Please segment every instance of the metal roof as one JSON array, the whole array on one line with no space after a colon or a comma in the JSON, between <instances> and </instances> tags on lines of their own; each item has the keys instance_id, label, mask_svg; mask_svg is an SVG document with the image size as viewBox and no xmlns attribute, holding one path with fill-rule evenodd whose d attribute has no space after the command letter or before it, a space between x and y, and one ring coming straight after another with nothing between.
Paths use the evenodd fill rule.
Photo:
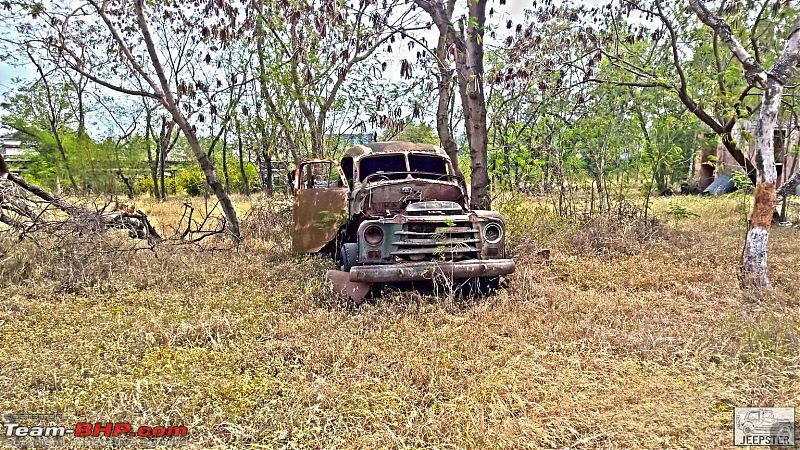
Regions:
<instances>
[{"instance_id":1,"label":"metal roof","mask_svg":"<svg viewBox=\"0 0 800 450\"><path fill-rule=\"evenodd\" d=\"M441 148L431 144L416 143L401 141L390 141L386 142L375 142L353 146L345 155L355 159L376 154L406 152L419 152L436 154L447 158L446 152Z\"/></svg>"}]
</instances>

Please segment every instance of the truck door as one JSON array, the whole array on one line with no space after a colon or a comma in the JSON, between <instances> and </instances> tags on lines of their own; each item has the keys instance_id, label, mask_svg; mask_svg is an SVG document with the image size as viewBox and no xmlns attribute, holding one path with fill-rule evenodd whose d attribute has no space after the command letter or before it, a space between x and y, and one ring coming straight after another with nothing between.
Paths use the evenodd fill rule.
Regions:
<instances>
[{"instance_id":1,"label":"truck door","mask_svg":"<svg viewBox=\"0 0 800 450\"><path fill-rule=\"evenodd\" d=\"M293 219L292 252L297 253L317 253L330 242L335 240L338 230L348 217L348 201L349 187L346 179L339 165L334 160L325 159L323 160L311 160L301 163L295 171L294 183L295 199L293 207Z\"/></svg>"}]
</instances>

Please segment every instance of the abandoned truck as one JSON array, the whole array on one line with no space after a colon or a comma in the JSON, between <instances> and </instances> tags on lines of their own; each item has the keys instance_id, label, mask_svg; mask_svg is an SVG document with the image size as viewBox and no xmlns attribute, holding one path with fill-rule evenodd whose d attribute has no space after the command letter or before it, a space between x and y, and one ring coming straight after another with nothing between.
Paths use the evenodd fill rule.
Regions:
<instances>
[{"instance_id":1,"label":"abandoned truck","mask_svg":"<svg viewBox=\"0 0 800 450\"><path fill-rule=\"evenodd\" d=\"M348 151L339 163L329 159L306 160L292 174L294 192L292 249L296 253L328 253L339 260L340 270L327 273L331 281L358 302L363 298L372 283L389 283L431 280L438 276L478 283L481 290L494 290L499 284L499 277L514 272L515 264L505 253L505 221L497 211L470 210L465 181L456 175L450 159L444 150L433 145L394 141L356 145Z\"/></svg>"}]
</instances>

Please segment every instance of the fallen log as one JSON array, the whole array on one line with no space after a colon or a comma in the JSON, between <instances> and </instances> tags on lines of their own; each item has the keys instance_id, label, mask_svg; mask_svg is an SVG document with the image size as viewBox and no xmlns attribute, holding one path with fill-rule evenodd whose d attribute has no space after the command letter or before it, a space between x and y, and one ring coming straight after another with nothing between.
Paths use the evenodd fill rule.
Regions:
<instances>
[{"instance_id":1,"label":"fallen log","mask_svg":"<svg viewBox=\"0 0 800 450\"><path fill-rule=\"evenodd\" d=\"M45 189L10 172L6 162L0 154L0 222L19 232L21 237L32 232L60 229L67 223L76 233L102 232L112 229L126 230L131 238L145 240L152 246L164 240L149 220L148 216L141 210L132 211L115 208L109 211L110 202L99 209L92 209L85 206L73 204L66 200L54 195Z\"/></svg>"}]
</instances>

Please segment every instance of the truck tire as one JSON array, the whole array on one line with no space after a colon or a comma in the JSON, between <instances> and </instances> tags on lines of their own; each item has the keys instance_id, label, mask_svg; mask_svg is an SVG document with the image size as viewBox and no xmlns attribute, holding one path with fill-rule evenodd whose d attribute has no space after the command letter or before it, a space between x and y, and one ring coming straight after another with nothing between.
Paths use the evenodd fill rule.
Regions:
<instances>
[{"instance_id":1,"label":"truck tire","mask_svg":"<svg viewBox=\"0 0 800 450\"><path fill-rule=\"evenodd\" d=\"M481 293L485 295L491 294L500 289L500 277L483 277L479 279L479 288Z\"/></svg>"},{"instance_id":2,"label":"truck tire","mask_svg":"<svg viewBox=\"0 0 800 450\"><path fill-rule=\"evenodd\" d=\"M349 272L353 266L357 264L358 260L358 243L343 243L340 249L340 267L342 271Z\"/></svg>"},{"instance_id":3,"label":"truck tire","mask_svg":"<svg viewBox=\"0 0 800 450\"><path fill-rule=\"evenodd\" d=\"M500 286L500 277L478 277L467 280L462 286L461 291L461 295L472 296L487 296L492 294L498 290Z\"/></svg>"}]
</instances>

